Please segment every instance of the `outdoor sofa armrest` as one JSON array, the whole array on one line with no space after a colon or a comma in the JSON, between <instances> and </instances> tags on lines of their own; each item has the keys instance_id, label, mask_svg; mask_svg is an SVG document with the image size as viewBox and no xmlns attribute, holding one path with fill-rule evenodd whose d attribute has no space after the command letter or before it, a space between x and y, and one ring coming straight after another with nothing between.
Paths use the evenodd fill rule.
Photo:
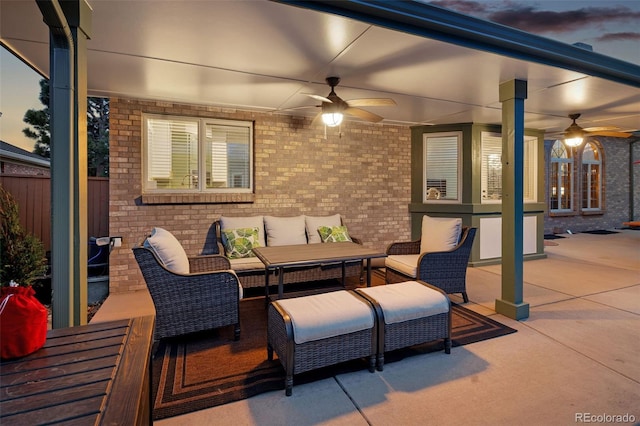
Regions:
<instances>
[{"instance_id":1,"label":"outdoor sofa armrest","mask_svg":"<svg viewBox=\"0 0 640 426\"><path fill-rule=\"evenodd\" d=\"M362 240L356 237L350 236L350 237L352 241L353 242L357 244L361 245L363 244Z\"/></svg>"},{"instance_id":2,"label":"outdoor sofa armrest","mask_svg":"<svg viewBox=\"0 0 640 426\"><path fill-rule=\"evenodd\" d=\"M389 255L399 255L420 254L420 248L421 240L414 240L416 241L400 242L396 242L392 243L387 247L386 254Z\"/></svg>"},{"instance_id":3,"label":"outdoor sofa armrest","mask_svg":"<svg viewBox=\"0 0 640 426\"><path fill-rule=\"evenodd\" d=\"M203 255L189 258L190 273L206 272L222 270L227 270L232 269L229 260L223 255Z\"/></svg>"}]
</instances>

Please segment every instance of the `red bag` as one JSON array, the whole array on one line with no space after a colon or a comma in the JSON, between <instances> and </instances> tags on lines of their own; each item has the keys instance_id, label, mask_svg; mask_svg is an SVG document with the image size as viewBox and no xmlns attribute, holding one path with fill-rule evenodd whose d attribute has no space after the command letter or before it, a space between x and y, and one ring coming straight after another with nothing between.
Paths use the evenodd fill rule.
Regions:
<instances>
[{"instance_id":1,"label":"red bag","mask_svg":"<svg viewBox=\"0 0 640 426\"><path fill-rule=\"evenodd\" d=\"M0 358L5 359L23 357L36 351L42 347L46 341L48 314L46 309L35 297L35 291L30 287L3 287L1 291L0 308Z\"/></svg>"}]
</instances>

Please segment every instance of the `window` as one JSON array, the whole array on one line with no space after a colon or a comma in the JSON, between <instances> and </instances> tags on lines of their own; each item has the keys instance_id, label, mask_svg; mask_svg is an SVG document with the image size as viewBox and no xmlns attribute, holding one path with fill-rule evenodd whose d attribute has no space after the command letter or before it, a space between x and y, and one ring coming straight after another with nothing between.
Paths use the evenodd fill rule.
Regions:
<instances>
[{"instance_id":1,"label":"window","mask_svg":"<svg viewBox=\"0 0 640 426\"><path fill-rule=\"evenodd\" d=\"M572 175L573 165L573 159L563 143L557 139L552 146L550 159L549 202L550 211L555 212L568 212L573 210L573 179Z\"/></svg>"},{"instance_id":2,"label":"window","mask_svg":"<svg viewBox=\"0 0 640 426\"><path fill-rule=\"evenodd\" d=\"M482 132L481 137L481 179L482 201L484 203L500 202L502 198L502 135L498 133ZM532 202L536 200L536 188L537 182L536 178L537 162L537 138L532 136L524 136L523 195L524 201Z\"/></svg>"},{"instance_id":3,"label":"window","mask_svg":"<svg viewBox=\"0 0 640 426\"><path fill-rule=\"evenodd\" d=\"M601 198L602 200L602 164L600 152L594 143L590 142L585 144L582 155L582 167L581 171L582 183L582 211L599 210L602 208Z\"/></svg>"},{"instance_id":4,"label":"window","mask_svg":"<svg viewBox=\"0 0 640 426\"><path fill-rule=\"evenodd\" d=\"M212 192L252 192L253 188L252 174L253 158L253 127L251 122L240 121L145 115L143 120L144 130L144 193L169 192L184 192L189 193Z\"/></svg>"},{"instance_id":5,"label":"window","mask_svg":"<svg viewBox=\"0 0 640 426\"><path fill-rule=\"evenodd\" d=\"M442 201L460 201L460 192L461 150L462 136L460 132L453 132L451 133L442 133L426 134L423 136L424 168L424 175L423 200L431 202L435 200Z\"/></svg>"}]
</instances>

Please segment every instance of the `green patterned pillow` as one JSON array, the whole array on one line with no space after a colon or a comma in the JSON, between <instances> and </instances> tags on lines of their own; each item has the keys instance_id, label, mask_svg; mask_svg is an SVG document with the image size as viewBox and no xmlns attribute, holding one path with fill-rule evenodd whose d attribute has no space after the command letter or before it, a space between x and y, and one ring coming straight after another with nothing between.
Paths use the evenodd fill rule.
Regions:
<instances>
[{"instance_id":1,"label":"green patterned pillow","mask_svg":"<svg viewBox=\"0 0 640 426\"><path fill-rule=\"evenodd\" d=\"M339 242L352 241L347 231L347 226L335 226L331 227L325 226L321 226L317 228L323 243L330 242Z\"/></svg>"},{"instance_id":2,"label":"green patterned pillow","mask_svg":"<svg viewBox=\"0 0 640 426\"><path fill-rule=\"evenodd\" d=\"M255 257L252 251L252 248L259 247L258 228L242 228L222 230L223 242L228 259Z\"/></svg>"}]
</instances>

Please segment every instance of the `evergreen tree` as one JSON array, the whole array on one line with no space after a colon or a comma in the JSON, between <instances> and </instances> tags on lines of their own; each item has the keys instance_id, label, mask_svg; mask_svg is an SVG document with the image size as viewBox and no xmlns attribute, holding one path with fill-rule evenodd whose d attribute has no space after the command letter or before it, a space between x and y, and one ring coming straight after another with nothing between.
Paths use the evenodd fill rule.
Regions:
<instances>
[{"instance_id":1,"label":"evergreen tree","mask_svg":"<svg viewBox=\"0 0 640 426\"><path fill-rule=\"evenodd\" d=\"M109 160L109 99L90 97L87 100L87 132L88 176L108 176ZM48 79L41 79L40 84L40 101L46 107L41 110L30 109L25 114L23 121L34 128L23 128L23 133L28 137L36 140L33 152L46 158L50 158L50 117L49 104L50 96Z\"/></svg>"},{"instance_id":2,"label":"evergreen tree","mask_svg":"<svg viewBox=\"0 0 640 426\"><path fill-rule=\"evenodd\" d=\"M50 158L50 119L49 102L50 98L49 93L49 81L43 78L40 82L40 90L39 101L46 107L40 110L29 109L25 114L23 121L32 126L35 130L27 127L23 129L23 133L29 138L37 140L33 152L45 158Z\"/></svg>"},{"instance_id":3,"label":"evergreen tree","mask_svg":"<svg viewBox=\"0 0 640 426\"><path fill-rule=\"evenodd\" d=\"M106 98L89 97L87 104L87 117L88 133L87 137L88 145L88 174L91 176L100 176L104 177L108 176L109 162L109 100Z\"/></svg>"}]
</instances>

